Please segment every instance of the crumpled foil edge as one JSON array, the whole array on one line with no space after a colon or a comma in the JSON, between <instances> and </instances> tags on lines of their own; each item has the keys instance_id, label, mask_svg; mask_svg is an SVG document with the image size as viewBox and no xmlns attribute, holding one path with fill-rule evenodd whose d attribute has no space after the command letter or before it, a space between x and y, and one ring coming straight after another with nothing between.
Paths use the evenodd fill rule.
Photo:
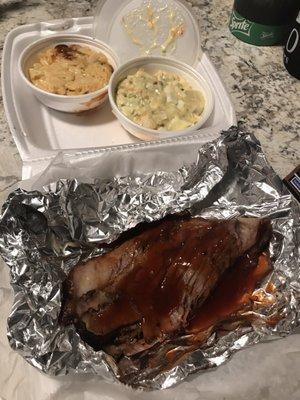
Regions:
<instances>
[{"instance_id":1,"label":"crumpled foil edge","mask_svg":"<svg viewBox=\"0 0 300 400\"><path fill-rule=\"evenodd\" d=\"M300 278L299 273L300 216L299 206L267 162L258 141L253 136L233 127L218 139L201 147L196 162L177 171L126 177L97 181L92 184L78 182L76 179L52 183L42 192L36 191L28 192L18 189L11 194L4 205L0 223L0 253L10 269L11 282L14 292L14 304L8 320L8 337L11 347L17 351L31 364L47 374L60 375L71 373L94 373L111 382L120 378L118 368L113 359L102 351L96 352L81 340L73 326L61 327L58 322L61 305L61 285L66 275L77 263L107 251L100 243L111 243L124 231L144 221L152 222L170 213L176 213L189 209L192 215L207 218L232 218L240 215L271 218L274 232L270 248L274 270L263 284L270 281L277 287L278 296L276 303L259 311L261 321L268 316L280 313L285 316L272 327L262 323L253 323L251 327L238 328L220 337L214 333L209 339L207 346L194 352L181 364L150 379L137 371L136 376L127 383L136 388L151 389L167 388L179 382L192 373L216 367L224 363L235 351L262 341L289 335L300 322Z\"/></svg>"}]
</instances>

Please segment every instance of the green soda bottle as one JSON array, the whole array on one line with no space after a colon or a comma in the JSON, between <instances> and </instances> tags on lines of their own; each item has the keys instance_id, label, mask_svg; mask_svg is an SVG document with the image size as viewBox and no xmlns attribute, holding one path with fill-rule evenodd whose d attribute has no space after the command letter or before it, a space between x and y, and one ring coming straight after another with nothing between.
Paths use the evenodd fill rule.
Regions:
<instances>
[{"instance_id":1,"label":"green soda bottle","mask_svg":"<svg viewBox=\"0 0 300 400\"><path fill-rule=\"evenodd\" d=\"M235 0L230 20L229 27L231 33L239 39L247 43L259 46L267 46L284 44L287 38L289 28L296 18L300 7L300 0Z\"/></svg>"}]
</instances>

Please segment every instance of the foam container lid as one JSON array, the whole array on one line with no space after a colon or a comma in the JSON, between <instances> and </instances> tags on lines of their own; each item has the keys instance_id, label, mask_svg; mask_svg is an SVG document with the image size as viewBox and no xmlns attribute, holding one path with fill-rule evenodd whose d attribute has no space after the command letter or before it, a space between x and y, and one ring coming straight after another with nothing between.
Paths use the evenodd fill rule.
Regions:
<instances>
[{"instance_id":1,"label":"foam container lid","mask_svg":"<svg viewBox=\"0 0 300 400\"><path fill-rule=\"evenodd\" d=\"M99 0L94 17L94 37L108 43L115 51L118 55L122 64L123 63L133 58L146 55L153 56L166 56L186 63L192 66L196 66L200 50L200 36L198 23L187 6L179 0ZM174 33L176 39L172 40L171 38Z\"/></svg>"}]
</instances>

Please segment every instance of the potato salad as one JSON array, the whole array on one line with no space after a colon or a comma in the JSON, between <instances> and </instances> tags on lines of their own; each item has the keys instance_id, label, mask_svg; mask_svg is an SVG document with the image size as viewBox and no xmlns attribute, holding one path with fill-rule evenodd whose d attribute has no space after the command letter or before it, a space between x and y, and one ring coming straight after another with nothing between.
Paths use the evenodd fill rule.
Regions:
<instances>
[{"instance_id":1,"label":"potato salad","mask_svg":"<svg viewBox=\"0 0 300 400\"><path fill-rule=\"evenodd\" d=\"M127 117L134 122L146 128L165 131L175 131L188 128L198 122L204 109L205 101L201 92L197 90L193 90L189 83L182 77L176 74L160 70L154 73L149 73L140 68L135 74L127 76L118 86L116 94L116 103L120 111Z\"/></svg>"}]
</instances>

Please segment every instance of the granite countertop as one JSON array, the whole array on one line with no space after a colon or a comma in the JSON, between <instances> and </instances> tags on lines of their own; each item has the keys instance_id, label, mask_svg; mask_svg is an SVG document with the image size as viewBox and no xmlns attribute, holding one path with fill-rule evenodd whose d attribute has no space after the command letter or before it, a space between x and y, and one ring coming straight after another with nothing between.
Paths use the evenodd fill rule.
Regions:
<instances>
[{"instance_id":1,"label":"granite countertop","mask_svg":"<svg viewBox=\"0 0 300 400\"><path fill-rule=\"evenodd\" d=\"M300 106L299 102L300 82L288 75L283 65L283 53L280 47L261 48L248 45L239 41L229 33L228 22L233 0L194 0L189 2L193 7L200 24L202 47L208 54L215 65L229 92L236 110L238 120L243 122L248 131L253 132L261 142L267 158L278 174L283 177L300 163ZM0 52L1 54L6 34L18 25L59 18L92 15L98 0L0 0ZM21 160L7 125L1 97L0 99L0 203L4 196L3 191L17 182L21 176ZM288 398L293 399L300 398L299 387L292 386L299 375L295 370L292 381L286 360L287 372L283 377L283 373L265 359L261 364L273 371L275 391L268 388L255 389L255 382L251 383L255 392L250 399L272 399L286 398L287 392L282 389L288 380L290 389ZM278 353L277 362L281 363L281 355L285 357L284 350L295 349L293 337L269 345L271 350ZM291 369L295 368L296 358L291 356ZM246 351L239 356L242 361ZM262 377L266 373L261 366ZM224 390L230 393L224 382ZM0 334L5 336L5 332L0 329ZM224 395L223 399L234 399ZM17 398L4 396L9 400ZM209 393L205 399L211 399ZM240 399L237 392L235 399ZM10 305L6 307L8 314ZM1 260L0 268L4 267ZM19 356L19 363L23 362ZM82 390L79 383L78 390ZM249 348L248 355L252 353ZM11 353L8 357L14 357ZM199 398L193 395L193 399Z\"/></svg>"}]
</instances>

